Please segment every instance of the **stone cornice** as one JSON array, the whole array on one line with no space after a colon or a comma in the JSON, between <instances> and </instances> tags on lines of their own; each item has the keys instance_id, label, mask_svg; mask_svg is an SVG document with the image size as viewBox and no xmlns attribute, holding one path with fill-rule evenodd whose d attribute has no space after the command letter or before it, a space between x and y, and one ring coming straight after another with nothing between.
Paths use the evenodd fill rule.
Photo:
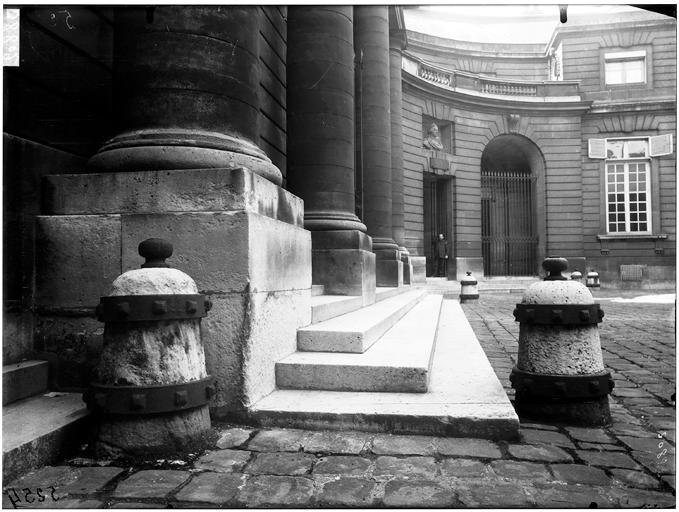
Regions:
<instances>
[{"instance_id":1,"label":"stone cornice","mask_svg":"<svg viewBox=\"0 0 679 512\"><path fill-rule=\"evenodd\" d=\"M596 25L581 25L558 27L553 33L546 47L546 52L550 48L557 45L559 41L565 37L569 37L581 35L588 32L595 32L599 34L606 31L618 31L626 29L633 29L637 31L646 28L660 28L666 25L671 25L676 29L676 20L669 18L666 20L661 19L645 20L636 20L624 22L614 22L606 24Z\"/></svg>"},{"instance_id":2,"label":"stone cornice","mask_svg":"<svg viewBox=\"0 0 679 512\"><path fill-rule=\"evenodd\" d=\"M513 59L531 59L540 60L546 57L543 44L508 44L480 43L454 40L433 36L412 31L406 31L410 36L408 40L411 48L429 52L438 52L455 53L472 56L490 58Z\"/></svg>"},{"instance_id":3,"label":"stone cornice","mask_svg":"<svg viewBox=\"0 0 679 512\"><path fill-rule=\"evenodd\" d=\"M598 116L607 115L613 113L632 113L641 112L646 113L666 111L667 112L676 112L676 100L673 98L662 98L664 99L640 100L633 100L622 102L603 102L597 101L593 102L591 107L586 114L589 116Z\"/></svg>"}]
</instances>

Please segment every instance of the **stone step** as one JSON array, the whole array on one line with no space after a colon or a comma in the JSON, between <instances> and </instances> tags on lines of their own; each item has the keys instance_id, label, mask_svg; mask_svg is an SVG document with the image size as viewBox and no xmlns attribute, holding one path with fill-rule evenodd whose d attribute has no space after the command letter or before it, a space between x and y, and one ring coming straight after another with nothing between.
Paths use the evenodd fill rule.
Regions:
<instances>
[{"instance_id":1,"label":"stone step","mask_svg":"<svg viewBox=\"0 0 679 512\"><path fill-rule=\"evenodd\" d=\"M426 297L406 314L364 353L310 352L296 352L276 364L276 381L279 388L349 391L403 392L425 393L427 389L430 373L431 356L433 352L437 325L442 299L440 294Z\"/></svg>"},{"instance_id":2,"label":"stone step","mask_svg":"<svg viewBox=\"0 0 679 512\"><path fill-rule=\"evenodd\" d=\"M48 361L27 360L16 363L9 364L3 366L3 406L22 399L41 393L47 389L48 381Z\"/></svg>"},{"instance_id":3,"label":"stone step","mask_svg":"<svg viewBox=\"0 0 679 512\"><path fill-rule=\"evenodd\" d=\"M473 437L497 440L517 440L519 433L519 419L485 355L458 302L443 299L428 393L401 393L355 392L279 389L250 407L251 420L262 426L275 426L295 428L349 430L437 435L455 437Z\"/></svg>"},{"instance_id":4,"label":"stone step","mask_svg":"<svg viewBox=\"0 0 679 512\"><path fill-rule=\"evenodd\" d=\"M314 295L312 290L312 297L311 301L312 311L312 324L324 321L359 309L364 306L363 297L359 296L333 295ZM376 287L375 302L379 302L386 299L411 290L409 286L401 287Z\"/></svg>"},{"instance_id":5,"label":"stone step","mask_svg":"<svg viewBox=\"0 0 679 512\"><path fill-rule=\"evenodd\" d=\"M403 293L412 289L409 285L405 285L400 287L376 287L376 302L379 302Z\"/></svg>"},{"instance_id":6,"label":"stone step","mask_svg":"<svg viewBox=\"0 0 679 512\"><path fill-rule=\"evenodd\" d=\"M324 294L325 290L325 289L324 285L312 285L311 292L312 297L315 296L320 296Z\"/></svg>"},{"instance_id":7,"label":"stone step","mask_svg":"<svg viewBox=\"0 0 679 512\"><path fill-rule=\"evenodd\" d=\"M397 295L387 298L376 303L297 330L297 345L299 351L333 352L341 352L360 353L364 352L418 302L427 294L421 290L412 290L401 293L396 289Z\"/></svg>"},{"instance_id":8,"label":"stone step","mask_svg":"<svg viewBox=\"0 0 679 512\"><path fill-rule=\"evenodd\" d=\"M61 458L78 449L87 439L89 413L83 402L81 393L72 393L50 392L18 401L3 407L2 437L3 447L3 481L9 481L35 468L57 462Z\"/></svg>"},{"instance_id":9,"label":"stone step","mask_svg":"<svg viewBox=\"0 0 679 512\"><path fill-rule=\"evenodd\" d=\"M360 309L363 305L363 296L326 295L320 296L312 296L311 301L312 318L311 323L314 324Z\"/></svg>"}]
</instances>

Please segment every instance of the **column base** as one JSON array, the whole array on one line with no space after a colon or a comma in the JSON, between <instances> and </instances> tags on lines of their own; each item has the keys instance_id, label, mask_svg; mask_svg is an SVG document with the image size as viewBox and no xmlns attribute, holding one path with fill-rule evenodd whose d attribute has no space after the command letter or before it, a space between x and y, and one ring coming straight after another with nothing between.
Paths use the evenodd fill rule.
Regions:
<instances>
[{"instance_id":1,"label":"column base","mask_svg":"<svg viewBox=\"0 0 679 512\"><path fill-rule=\"evenodd\" d=\"M371 238L363 232L356 230L337 230L333 231L312 231L312 283L325 286L325 294L363 296L365 305L374 303L376 282L375 277L375 254L371 251L372 247Z\"/></svg>"},{"instance_id":2,"label":"column base","mask_svg":"<svg viewBox=\"0 0 679 512\"><path fill-rule=\"evenodd\" d=\"M223 169L244 167L277 185L282 184L282 175L280 171L260 149L250 142L223 134L198 130L162 129L150 129L123 133L106 143L88 162L87 166L91 171L104 172L115 172L219 168Z\"/></svg>"},{"instance_id":3,"label":"column base","mask_svg":"<svg viewBox=\"0 0 679 512\"><path fill-rule=\"evenodd\" d=\"M426 284L426 257L422 256L411 256L410 259L412 268L411 279L411 284Z\"/></svg>"},{"instance_id":4,"label":"column base","mask_svg":"<svg viewBox=\"0 0 679 512\"><path fill-rule=\"evenodd\" d=\"M376 282L377 286L388 287L399 287L403 286L403 261L387 260L382 260L378 259L376 262Z\"/></svg>"},{"instance_id":5,"label":"column base","mask_svg":"<svg viewBox=\"0 0 679 512\"><path fill-rule=\"evenodd\" d=\"M403 263L403 279L404 285L408 285L412 284L413 266L412 266L410 254L405 249L401 248L401 260Z\"/></svg>"},{"instance_id":6,"label":"column base","mask_svg":"<svg viewBox=\"0 0 679 512\"><path fill-rule=\"evenodd\" d=\"M455 275L454 277L456 281L459 281L466 276L466 272L471 271L476 278L484 278L484 272L483 257L457 257L453 259L456 269Z\"/></svg>"},{"instance_id":7,"label":"column base","mask_svg":"<svg viewBox=\"0 0 679 512\"><path fill-rule=\"evenodd\" d=\"M358 249L333 249L329 250L312 250L312 283L316 285L323 285L326 294L336 295L363 296L365 305L374 303L376 282L375 257L372 252Z\"/></svg>"}]
</instances>

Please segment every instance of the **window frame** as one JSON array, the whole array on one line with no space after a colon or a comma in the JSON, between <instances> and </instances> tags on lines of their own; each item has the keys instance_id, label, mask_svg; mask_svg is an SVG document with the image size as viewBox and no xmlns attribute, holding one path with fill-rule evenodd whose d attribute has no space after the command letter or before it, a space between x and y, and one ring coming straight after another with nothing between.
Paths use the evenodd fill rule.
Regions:
<instances>
[{"instance_id":1,"label":"window frame","mask_svg":"<svg viewBox=\"0 0 679 512\"><path fill-rule=\"evenodd\" d=\"M646 52L643 49L638 51L626 52L608 52L604 54L604 78L605 84L615 86L624 85L645 84L647 80ZM633 62L641 62L642 80L630 81L626 80L629 70L625 69L624 63L631 63ZM621 77L623 80L619 82L609 82L609 73L608 66L615 63L623 63L621 70Z\"/></svg>"},{"instance_id":2,"label":"window frame","mask_svg":"<svg viewBox=\"0 0 679 512\"><path fill-rule=\"evenodd\" d=\"M648 235L653 233L653 188L651 176L652 168L650 158L640 158L612 159L606 159L604 163L605 203L605 218L606 234L611 235L623 236ZM630 165L638 165L644 163L645 183L646 206L644 212L646 215L646 230L642 231L635 231L631 229L632 222L642 222L631 220L632 211L630 205L630 194L635 192L630 191ZM610 204L609 196L611 193L618 194L617 191L610 192L608 188L611 183L609 180L609 166L619 166L623 166L623 202L623 208L625 228L624 231L612 231L609 216L610 214L619 215L620 212L611 212L609 208ZM641 213L641 210L636 210L637 214ZM619 220L612 221L617 224ZM618 172L614 168L613 173ZM640 193L637 189L636 193Z\"/></svg>"},{"instance_id":3,"label":"window frame","mask_svg":"<svg viewBox=\"0 0 679 512\"><path fill-rule=\"evenodd\" d=\"M643 89L653 87L653 71L652 67L653 57L653 50L652 45L638 45L631 47L608 47L600 48L600 84L602 90L615 90L629 88ZM627 55L641 54L644 53L644 81L640 82L632 82L611 84L607 83L606 70L606 65L608 61L617 61L617 58L610 56L621 55L623 61L628 59ZM629 58L631 60L635 59Z\"/></svg>"}]
</instances>

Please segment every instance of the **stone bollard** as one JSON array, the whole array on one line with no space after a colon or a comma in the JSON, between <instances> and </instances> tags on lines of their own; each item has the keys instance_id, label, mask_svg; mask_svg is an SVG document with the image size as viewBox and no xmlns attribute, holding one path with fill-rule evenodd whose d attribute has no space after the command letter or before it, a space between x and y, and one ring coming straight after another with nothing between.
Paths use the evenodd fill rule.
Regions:
<instances>
[{"instance_id":1,"label":"stone bollard","mask_svg":"<svg viewBox=\"0 0 679 512\"><path fill-rule=\"evenodd\" d=\"M600 286L599 274L595 271L591 271L587 273L586 282L586 286L589 288L599 288Z\"/></svg>"},{"instance_id":2,"label":"stone bollard","mask_svg":"<svg viewBox=\"0 0 679 512\"><path fill-rule=\"evenodd\" d=\"M572 272L570 276L571 281L572 280L576 280L578 281L582 279L582 273L576 270L577 271Z\"/></svg>"},{"instance_id":3,"label":"stone bollard","mask_svg":"<svg viewBox=\"0 0 679 512\"><path fill-rule=\"evenodd\" d=\"M199 295L195 282L186 274L170 267L164 260L172 254L172 245L161 239L147 239L139 245L139 254L147 260L140 269L125 272L113 282L110 296L102 297L97 310L98 320L105 322L103 348L96 374L97 381L85 393L84 399L95 418L96 427L94 449L98 456L165 454L184 451L200 446L211 427L208 402L214 390L206 369L204 351L200 335L200 319L207 314L211 304L204 295Z\"/></svg>"},{"instance_id":4,"label":"stone bollard","mask_svg":"<svg viewBox=\"0 0 679 512\"><path fill-rule=\"evenodd\" d=\"M465 276L460 280L461 288L460 295L459 297L460 303L474 303L478 302L479 296L478 283L475 277L473 276L471 271L467 271Z\"/></svg>"},{"instance_id":5,"label":"stone bollard","mask_svg":"<svg viewBox=\"0 0 679 512\"><path fill-rule=\"evenodd\" d=\"M567 268L568 262L565 258L551 257L544 260L543 267L549 274L544 280L530 286L514 311L514 316L520 323L519 347L517 364L510 376L512 387L516 390L515 407L519 414L537 419L557 421L577 425L603 425L610 421L608 395L613 389L613 380L604 367L598 328L598 323L603 319L603 310L596 304L589 290L580 282L565 279L560 273Z\"/></svg>"}]
</instances>

